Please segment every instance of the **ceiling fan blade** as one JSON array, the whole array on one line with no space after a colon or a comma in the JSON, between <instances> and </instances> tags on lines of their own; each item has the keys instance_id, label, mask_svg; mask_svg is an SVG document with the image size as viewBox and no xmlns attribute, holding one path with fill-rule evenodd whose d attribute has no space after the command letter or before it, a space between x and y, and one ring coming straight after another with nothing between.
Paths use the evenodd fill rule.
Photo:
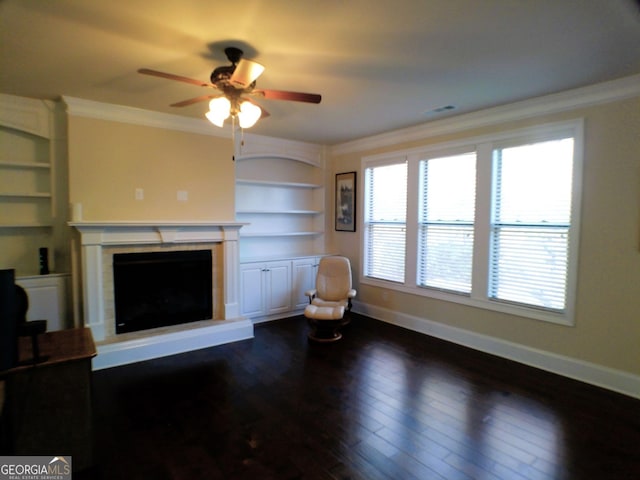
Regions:
<instances>
[{"instance_id":1,"label":"ceiling fan blade","mask_svg":"<svg viewBox=\"0 0 640 480\"><path fill-rule=\"evenodd\" d=\"M203 82L199 80L172 74L149 69L145 68L138 69L138 73L162 78L172 80L183 82L202 87L217 88L216 86L211 83L207 82Z\"/></svg>"},{"instance_id":2,"label":"ceiling fan blade","mask_svg":"<svg viewBox=\"0 0 640 480\"><path fill-rule=\"evenodd\" d=\"M233 85L245 88L255 81L263 72L265 68L264 66L256 62L244 59L240 59L230 79L230 81Z\"/></svg>"},{"instance_id":3,"label":"ceiling fan blade","mask_svg":"<svg viewBox=\"0 0 640 480\"><path fill-rule=\"evenodd\" d=\"M172 107L183 107L191 105L197 103L215 98L221 95L204 95L175 103L170 105Z\"/></svg>"},{"instance_id":4,"label":"ceiling fan blade","mask_svg":"<svg viewBox=\"0 0 640 480\"><path fill-rule=\"evenodd\" d=\"M253 93L261 96L266 99L275 100L295 101L309 103L319 104L321 101L321 95L308 93L273 90L261 89L259 90L254 90Z\"/></svg>"}]
</instances>

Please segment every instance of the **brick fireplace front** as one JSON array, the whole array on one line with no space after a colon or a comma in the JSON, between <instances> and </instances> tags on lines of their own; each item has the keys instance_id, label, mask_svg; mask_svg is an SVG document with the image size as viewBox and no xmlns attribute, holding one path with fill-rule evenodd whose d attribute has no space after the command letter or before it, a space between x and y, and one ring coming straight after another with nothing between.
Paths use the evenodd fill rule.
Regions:
<instances>
[{"instance_id":1,"label":"brick fireplace front","mask_svg":"<svg viewBox=\"0 0 640 480\"><path fill-rule=\"evenodd\" d=\"M240 316L239 293L239 230L243 224L236 223L184 222L161 223L153 222L72 222L72 226L80 232L83 312L83 324L91 329L98 348L98 355L94 360L94 369L104 368L253 337L253 324ZM113 253L194 250L210 249L212 253L213 314L211 319L169 328L152 329L132 334L116 335L113 278Z\"/></svg>"}]
</instances>

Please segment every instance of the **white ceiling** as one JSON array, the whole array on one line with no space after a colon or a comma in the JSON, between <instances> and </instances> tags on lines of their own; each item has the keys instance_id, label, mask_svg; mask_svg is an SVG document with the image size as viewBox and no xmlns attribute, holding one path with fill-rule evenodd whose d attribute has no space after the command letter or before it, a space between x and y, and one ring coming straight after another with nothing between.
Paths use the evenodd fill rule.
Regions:
<instances>
[{"instance_id":1,"label":"white ceiling","mask_svg":"<svg viewBox=\"0 0 640 480\"><path fill-rule=\"evenodd\" d=\"M63 95L193 117L203 118L207 103L172 109L168 104L212 92L196 86L140 75L136 69L146 67L206 81L214 67L229 64L222 50L229 45L244 49L246 57L267 66L257 85L261 88L319 93L323 97L320 105L268 100L259 102L272 114L251 129L252 133L329 144L334 144L453 115L640 73L640 8L637 0L254 0L232 1L198 0L0 0L0 93L50 99ZM437 114L432 110L451 104L457 109Z\"/></svg>"}]
</instances>

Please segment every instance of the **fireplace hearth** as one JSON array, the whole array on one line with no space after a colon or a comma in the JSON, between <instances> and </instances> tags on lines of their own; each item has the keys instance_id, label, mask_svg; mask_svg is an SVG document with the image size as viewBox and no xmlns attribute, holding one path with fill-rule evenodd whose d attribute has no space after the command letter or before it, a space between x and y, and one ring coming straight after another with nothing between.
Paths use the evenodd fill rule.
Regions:
<instances>
[{"instance_id":1,"label":"fireplace hearth","mask_svg":"<svg viewBox=\"0 0 640 480\"><path fill-rule=\"evenodd\" d=\"M162 251L131 253L118 253L113 255L113 263L116 334L126 333L204 320L212 319L213 313L212 275L213 275L211 250L193 250L189 251Z\"/></svg>"}]
</instances>

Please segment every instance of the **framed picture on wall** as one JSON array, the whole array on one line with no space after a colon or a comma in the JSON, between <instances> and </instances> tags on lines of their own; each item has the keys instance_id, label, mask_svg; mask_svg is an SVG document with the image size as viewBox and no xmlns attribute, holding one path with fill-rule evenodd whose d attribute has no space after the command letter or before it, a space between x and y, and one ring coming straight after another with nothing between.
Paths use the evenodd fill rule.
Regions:
<instances>
[{"instance_id":1,"label":"framed picture on wall","mask_svg":"<svg viewBox=\"0 0 640 480\"><path fill-rule=\"evenodd\" d=\"M338 231L356 232L356 172L348 172L336 174L335 189L335 230Z\"/></svg>"}]
</instances>

